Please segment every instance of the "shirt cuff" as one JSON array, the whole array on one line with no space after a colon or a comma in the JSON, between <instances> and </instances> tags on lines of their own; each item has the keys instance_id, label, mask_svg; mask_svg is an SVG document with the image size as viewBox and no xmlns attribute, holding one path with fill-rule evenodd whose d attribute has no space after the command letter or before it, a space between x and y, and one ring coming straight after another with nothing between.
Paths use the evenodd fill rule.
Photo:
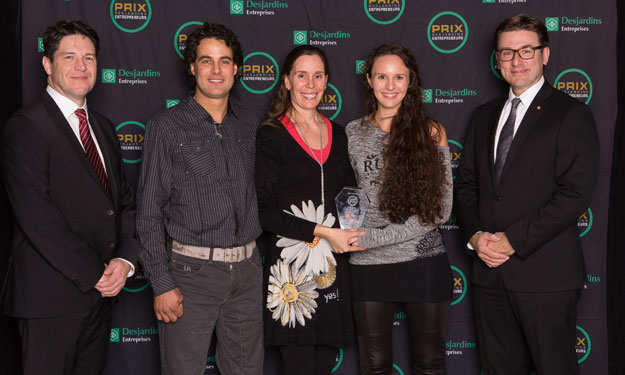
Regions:
<instances>
[{"instance_id":1,"label":"shirt cuff","mask_svg":"<svg viewBox=\"0 0 625 375\"><path fill-rule=\"evenodd\" d=\"M127 263L130 267L130 269L127 275L127 278L131 277L134 275L135 271L135 266L130 262L123 258L115 258L123 261Z\"/></svg>"},{"instance_id":2,"label":"shirt cuff","mask_svg":"<svg viewBox=\"0 0 625 375\"><path fill-rule=\"evenodd\" d=\"M467 242L466 247L471 250L474 251L475 251L475 250L471 244L469 243L471 242ZM478 231L474 233L474 235L478 233L482 233L482 231Z\"/></svg>"}]
</instances>

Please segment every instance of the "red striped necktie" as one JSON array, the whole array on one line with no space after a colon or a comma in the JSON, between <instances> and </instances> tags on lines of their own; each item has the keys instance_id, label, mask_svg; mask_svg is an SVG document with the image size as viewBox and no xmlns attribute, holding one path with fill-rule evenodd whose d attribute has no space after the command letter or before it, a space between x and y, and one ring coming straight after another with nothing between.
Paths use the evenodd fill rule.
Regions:
<instances>
[{"instance_id":1,"label":"red striped necktie","mask_svg":"<svg viewBox=\"0 0 625 375\"><path fill-rule=\"evenodd\" d=\"M79 127L80 137L87 156L100 180L108 196L111 196L106 173L101 159L99 155L95 144L91 135L86 116L86 113L84 109L79 108L74 112L79 120Z\"/></svg>"}]
</instances>

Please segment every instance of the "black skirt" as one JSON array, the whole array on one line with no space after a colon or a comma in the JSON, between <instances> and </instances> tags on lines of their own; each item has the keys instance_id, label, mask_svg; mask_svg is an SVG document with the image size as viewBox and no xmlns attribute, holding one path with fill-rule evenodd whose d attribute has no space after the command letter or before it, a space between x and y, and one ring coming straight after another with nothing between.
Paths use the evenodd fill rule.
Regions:
<instances>
[{"instance_id":1,"label":"black skirt","mask_svg":"<svg viewBox=\"0 0 625 375\"><path fill-rule=\"evenodd\" d=\"M415 303L426 302L441 302L452 299L452 275L447 255L444 253L433 257L418 259L406 262L374 265L358 265L350 264L352 299L359 301L399 302Z\"/></svg>"}]
</instances>

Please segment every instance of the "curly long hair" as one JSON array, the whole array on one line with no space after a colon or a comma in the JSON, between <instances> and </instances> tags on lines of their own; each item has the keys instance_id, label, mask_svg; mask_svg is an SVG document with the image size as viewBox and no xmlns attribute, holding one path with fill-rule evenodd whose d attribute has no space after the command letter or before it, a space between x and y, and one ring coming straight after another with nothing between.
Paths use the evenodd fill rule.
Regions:
<instances>
[{"instance_id":1,"label":"curly long hair","mask_svg":"<svg viewBox=\"0 0 625 375\"><path fill-rule=\"evenodd\" d=\"M406 94L396 114L392 119L390 132L383 149L384 165L382 172L382 184L378 194L381 211L388 216L391 221L396 223L403 222L410 216L417 215L424 224L436 225L440 223L443 208L442 204L446 174L443 157L437 148L439 140L432 136L432 128L437 129L440 138L441 125L425 115L422 97L421 81L416 60L411 52L404 46L397 44L384 44L373 50L367 58L365 67L366 77L372 78L372 67L379 57L393 55L401 59L409 71L409 83ZM373 118L378 108L378 103L371 87L365 79L366 94L365 112L369 118Z\"/></svg>"},{"instance_id":2,"label":"curly long hair","mask_svg":"<svg viewBox=\"0 0 625 375\"><path fill-rule=\"evenodd\" d=\"M267 119L260 126L268 125L277 126L279 118L290 110L292 106L290 92L286 89L285 78L290 74L297 59L302 56L318 56L322 61L328 82L330 78L329 64L324 52L320 48L309 45L302 45L293 49L287 54L278 79L278 87L268 110Z\"/></svg>"}]
</instances>

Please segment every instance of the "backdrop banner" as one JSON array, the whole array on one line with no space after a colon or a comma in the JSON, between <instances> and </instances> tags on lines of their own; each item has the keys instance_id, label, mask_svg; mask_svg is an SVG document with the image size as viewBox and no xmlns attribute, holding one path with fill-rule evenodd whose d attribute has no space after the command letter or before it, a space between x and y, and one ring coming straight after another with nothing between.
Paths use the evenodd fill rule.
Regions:
<instances>
[{"instance_id":1,"label":"backdrop banner","mask_svg":"<svg viewBox=\"0 0 625 375\"><path fill-rule=\"evenodd\" d=\"M467 0L432 1L418 0L179 0L175 1L149 0L58 0L48 1L22 0L22 24L23 98L25 104L40 96L45 86L45 74L42 68L42 36L46 27L61 19L81 19L98 31L101 41L96 87L88 97L89 105L110 118L116 126L129 179L137 186L146 121L155 114L179 103L190 91L183 68L182 55L188 34L202 22L222 23L236 32L244 48L242 76L233 89L231 99L263 116L273 95L282 62L289 50L298 45L309 44L321 47L330 59L331 79L321 105L324 115L342 124L361 116L363 109L363 61L371 49L385 42L398 42L410 48L418 59L428 114L445 125L449 139L452 167L456 170L462 157L464 137L472 112L477 106L506 93L507 87L494 65L493 31L502 20L514 14L525 13L544 21L549 31L551 55L545 74L548 83L590 106L594 112L601 143L599 179L592 204L578 219L587 268L587 281L579 304L576 345L581 371L585 375L607 375L607 348L605 282L607 216L613 133L617 110L616 85L616 41L617 17L615 1ZM140 272L128 282L115 305L107 374L159 374L158 331L152 307L152 291L144 276ZM480 371L472 308L470 261L460 237L454 213L441 228L447 247L453 275L453 296L448 337L446 342L448 373L454 375L478 375ZM410 366L405 312L399 309L395 317L395 374L408 374ZM335 374L358 374L357 347L350 346L342 349L337 356ZM267 350L265 374L280 374L280 365L274 350ZM207 355L206 374L219 374L213 346Z\"/></svg>"}]
</instances>

